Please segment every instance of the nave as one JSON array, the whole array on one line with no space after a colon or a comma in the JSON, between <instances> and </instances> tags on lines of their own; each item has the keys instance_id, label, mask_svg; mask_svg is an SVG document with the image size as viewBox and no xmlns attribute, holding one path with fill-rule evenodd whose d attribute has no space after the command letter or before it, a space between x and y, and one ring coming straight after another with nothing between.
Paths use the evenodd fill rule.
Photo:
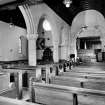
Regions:
<instances>
[{"instance_id":1,"label":"nave","mask_svg":"<svg viewBox=\"0 0 105 105\"><path fill-rule=\"evenodd\" d=\"M63 105L105 105L105 68L105 0L0 0L0 105Z\"/></svg>"}]
</instances>

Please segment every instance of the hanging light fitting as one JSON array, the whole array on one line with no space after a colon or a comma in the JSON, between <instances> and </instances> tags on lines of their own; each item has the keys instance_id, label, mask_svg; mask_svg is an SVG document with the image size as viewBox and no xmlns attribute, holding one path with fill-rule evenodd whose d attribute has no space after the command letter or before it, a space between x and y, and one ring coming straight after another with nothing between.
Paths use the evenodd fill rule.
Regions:
<instances>
[{"instance_id":1,"label":"hanging light fitting","mask_svg":"<svg viewBox=\"0 0 105 105\"><path fill-rule=\"evenodd\" d=\"M64 0L63 2L66 7L69 8L72 2L72 0Z\"/></svg>"}]
</instances>

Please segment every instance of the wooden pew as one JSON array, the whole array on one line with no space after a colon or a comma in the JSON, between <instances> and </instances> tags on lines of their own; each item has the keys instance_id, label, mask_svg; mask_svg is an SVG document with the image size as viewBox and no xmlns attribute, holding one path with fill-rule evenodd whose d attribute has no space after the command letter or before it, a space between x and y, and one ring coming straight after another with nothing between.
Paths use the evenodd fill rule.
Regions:
<instances>
[{"instance_id":1,"label":"wooden pew","mask_svg":"<svg viewBox=\"0 0 105 105\"><path fill-rule=\"evenodd\" d=\"M57 71L56 71L58 75L64 73L62 72L70 71L71 70L71 66L72 66L70 62L65 62L61 63L56 63L53 65L57 67L56 68L59 70Z\"/></svg>"},{"instance_id":2,"label":"wooden pew","mask_svg":"<svg viewBox=\"0 0 105 105\"><path fill-rule=\"evenodd\" d=\"M29 81L29 79L32 75L34 78L40 79L41 78L42 80L41 76L41 72L43 69L44 68L46 72L45 71L46 75L45 73L45 80L46 78L45 82L48 83L49 82L49 78L48 78L50 70L50 67L52 67L52 65L41 65L36 67L34 66L26 66L22 65L24 66L16 66L12 67L14 66L10 67L4 68L0 71L2 72L11 73L9 74L14 73L15 77L15 82L14 80L15 83L17 93L16 91L17 95L16 95L18 99L22 99L23 95L23 87L24 89L23 84L23 77L22 79L23 74L27 72L28 73L28 77L27 81Z\"/></svg>"},{"instance_id":3,"label":"wooden pew","mask_svg":"<svg viewBox=\"0 0 105 105\"><path fill-rule=\"evenodd\" d=\"M100 71L100 72L83 72L83 71L81 72L79 71L79 72L77 71L64 72L64 70L63 70L63 65L60 64L60 65L59 64L55 64L52 67L49 68L48 66L47 69L45 69L47 73L46 74L47 74L47 77L48 77L47 80L48 80L49 77L49 75L52 75L52 73L53 73L53 77L54 75L57 76L57 75L62 75L62 76L69 76L69 77L81 77L81 78L91 78L91 79L94 79L95 78L95 79L100 79L100 78L103 78L104 79L105 78L105 72L104 71L103 72ZM52 70L53 72L49 72L50 71L50 68L52 68ZM55 74L54 74L55 73Z\"/></svg>"},{"instance_id":4,"label":"wooden pew","mask_svg":"<svg viewBox=\"0 0 105 105\"><path fill-rule=\"evenodd\" d=\"M8 77L10 77L9 73L4 73L0 72L0 93L5 92L3 91L7 91L11 88L9 88L10 78Z\"/></svg>"},{"instance_id":5,"label":"wooden pew","mask_svg":"<svg viewBox=\"0 0 105 105\"><path fill-rule=\"evenodd\" d=\"M94 99L93 100L94 101L90 101L90 104L91 105L91 102L93 102L94 103L98 99L102 98L103 97L104 99L105 95L105 91L96 90L81 88L75 87L63 86L51 84L44 84L40 83L32 82L32 84L30 88L31 92L32 103L33 102L37 102L49 105L72 105L73 102L73 105L78 105L78 104L80 105L81 102L83 104L81 105L85 104L89 103L89 99L90 100ZM84 97L86 97L88 99L86 103L84 103L84 99L83 101L84 98L82 97L83 99L82 100L78 100L78 97L82 95L83 96L83 95L87 95L92 97L88 98L85 96ZM103 101L99 100L100 102L100 104L98 104L97 105L103 105L105 104L105 100L103 103L104 104L102 104L102 102ZM96 99L95 101L94 96L96 97L97 96L101 97L100 98L96 98ZM95 104L95 105L98 103L96 102Z\"/></svg>"},{"instance_id":6,"label":"wooden pew","mask_svg":"<svg viewBox=\"0 0 105 105\"><path fill-rule=\"evenodd\" d=\"M0 105L41 105L39 104L33 103L24 101L16 100L18 99L13 99L5 97L0 96Z\"/></svg>"},{"instance_id":7,"label":"wooden pew","mask_svg":"<svg viewBox=\"0 0 105 105\"><path fill-rule=\"evenodd\" d=\"M51 73L53 72L47 73L48 74L47 78L47 82L45 83L50 83L62 85L75 86L85 88L83 87L88 88L90 88L95 89L93 88L97 89L101 89L103 90L105 86L105 72L77 72L72 71L68 72L63 72L67 74L65 75L63 74L59 76L60 75L56 76L56 72L55 72L55 76L54 74ZM56 70L56 68L52 68L52 72L53 71L57 71ZM49 72L49 70L45 71L47 72L47 71ZM57 74L59 74L58 72Z\"/></svg>"},{"instance_id":8,"label":"wooden pew","mask_svg":"<svg viewBox=\"0 0 105 105\"><path fill-rule=\"evenodd\" d=\"M79 76L83 77L87 77L91 78L98 77L96 78L105 77L105 72L103 71L96 71L98 72L90 71L85 71L87 70L83 71L74 71L70 70L69 66L67 66L68 62L67 64L65 63L56 63L58 64L53 64L53 69L55 69L55 73L57 73L54 75L59 75L72 76L77 76L81 77ZM66 64L66 67L64 67L64 64ZM54 68L55 65L56 68Z\"/></svg>"},{"instance_id":9,"label":"wooden pew","mask_svg":"<svg viewBox=\"0 0 105 105\"><path fill-rule=\"evenodd\" d=\"M16 89L17 92L16 93L18 94L16 95L18 99L22 99L22 92L23 88L22 84L23 86L22 80L23 82L22 78L22 74L26 71L22 70L24 71L20 70L8 69L3 69L2 72L11 73L9 74L14 73L14 77L15 81L14 80L15 84L14 82Z\"/></svg>"},{"instance_id":10,"label":"wooden pew","mask_svg":"<svg viewBox=\"0 0 105 105\"><path fill-rule=\"evenodd\" d=\"M66 72L61 75L65 76L74 77L78 77L91 78L99 79L100 78L105 78L105 73L99 73L85 72Z\"/></svg>"},{"instance_id":11,"label":"wooden pew","mask_svg":"<svg viewBox=\"0 0 105 105\"><path fill-rule=\"evenodd\" d=\"M77 84L78 84L79 88L80 86L83 87L84 87L84 83L88 86L87 84L90 83L99 84L97 83L102 83L103 82L104 84L105 77L105 73L103 72L96 72L98 73L94 72L77 72L79 71L75 72L73 71L67 72L63 72L65 73L60 74L61 77L57 77L56 75L58 75L59 76L59 71L57 67L56 69L56 64L55 64L51 66L47 66L46 69L43 65L45 73L45 77L44 77L46 81L45 83L52 83L52 82L51 78L54 77L55 77L55 81L59 81L57 82L58 84L61 83L62 85L62 81L64 81L63 83L66 85L71 85L68 83L73 82ZM63 80L61 78L65 78ZM57 70L57 74L56 72ZM59 80L61 79L61 81Z\"/></svg>"},{"instance_id":12,"label":"wooden pew","mask_svg":"<svg viewBox=\"0 0 105 105\"><path fill-rule=\"evenodd\" d=\"M93 74L98 74L103 75L101 74L105 75L105 72L103 71L94 71L96 72L90 71L92 72L88 71L84 71L86 72L80 71L69 71L75 73L80 73Z\"/></svg>"},{"instance_id":13,"label":"wooden pew","mask_svg":"<svg viewBox=\"0 0 105 105\"><path fill-rule=\"evenodd\" d=\"M96 88L103 89L105 89L102 87L105 87L105 72L82 72L78 71L80 72L76 71L77 72L73 71L69 71L71 72L64 72L62 75L58 76L60 75L56 76L53 76L48 79L50 79L50 83L62 85L66 85L73 86L82 87L83 88L84 87L89 88L93 88L98 89ZM100 88L99 87L100 85Z\"/></svg>"},{"instance_id":14,"label":"wooden pew","mask_svg":"<svg viewBox=\"0 0 105 105\"><path fill-rule=\"evenodd\" d=\"M101 78L99 79L91 78L93 79L89 78L76 77L72 77L60 76L55 76L51 78L50 79L50 83L52 84L56 84L70 86L74 86L83 88L87 88L100 89L105 90L103 87L105 87L105 79Z\"/></svg>"},{"instance_id":15,"label":"wooden pew","mask_svg":"<svg viewBox=\"0 0 105 105\"><path fill-rule=\"evenodd\" d=\"M23 95L23 74L27 72L28 74L28 78L30 78L30 74L35 74L36 73L35 69L37 68L32 66L26 66L28 67L24 66L19 67L21 66L14 66L16 67L12 67L4 68L0 71L6 73L11 73L9 74L14 73L14 79L15 79L14 83L16 87L16 92L17 90L16 94L18 95L16 95L18 99L22 99ZM28 79L27 82L29 81ZM34 77L35 77L35 76L34 75Z\"/></svg>"}]
</instances>

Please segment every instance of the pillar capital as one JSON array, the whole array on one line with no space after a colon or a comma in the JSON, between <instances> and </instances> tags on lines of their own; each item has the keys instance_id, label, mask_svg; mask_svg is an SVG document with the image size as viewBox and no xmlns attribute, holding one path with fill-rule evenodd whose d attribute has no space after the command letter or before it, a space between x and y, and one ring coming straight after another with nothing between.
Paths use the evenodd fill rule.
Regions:
<instances>
[{"instance_id":1,"label":"pillar capital","mask_svg":"<svg viewBox=\"0 0 105 105\"><path fill-rule=\"evenodd\" d=\"M32 40L37 39L38 35L39 34L27 34L27 38L28 40Z\"/></svg>"}]
</instances>

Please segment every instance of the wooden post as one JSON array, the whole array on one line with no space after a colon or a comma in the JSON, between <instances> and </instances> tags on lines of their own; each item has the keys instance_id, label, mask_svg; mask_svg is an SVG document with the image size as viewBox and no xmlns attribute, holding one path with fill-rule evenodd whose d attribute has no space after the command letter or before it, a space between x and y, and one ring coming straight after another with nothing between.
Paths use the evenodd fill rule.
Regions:
<instances>
[{"instance_id":1,"label":"wooden post","mask_svg":"<svg viewBox=\"0 0 105 105\"><path fill-rule=\"evenodd\" d=\"M65 73L66 71L66 64L64 62L63 67Z\"/></svg>"},{"instance_id":2,"label":"wooden post","mask_svg":"<svg viewBox=\"0 0 105 105\"><path fill-rule=\"evenodd\" d=\"M18 71L20 72L17 72L17 74L15 78L16 88L17 93L17 97L18 99L22 99L22 71Z\"/></svg>"},{"instance_id":3,"label":"wooden post","mask_svg":"<svg viewBox=\"0 0 105 105\"><path fill-rule=\"evenodd\" d=\"M34 89L32 85L33 85L32 82L33 82L32 79L34 78L30 77L29 82L29 90L31 102L34 102L35 104L35 93Z\"/></svg>"},{"instance_id":4,"label":"wooden post","mask_svg":"<svg viewBox=\"0 0 105 105\"><path fill-rule=\"evenodd\" d=\"M78 101L77 94L74 93L73 96L73 105L78 105Z\"/></svg>"},{"instance_id":5,"label":"wooden post","mask_svg":"<svg viewBox=\"0 0 105 105\"><path fill-rule=\"evenodd\" d=\"M59 74L58 64L56 67L56 74L54 75L58 76Z\"/></svg>"},{"instance_id":6,"label":"wooden post","mask_svg":"<svg viewBox=\"0 0 105 105\"><path fill-rule=\"evenodd\" d=\"M49 77L50 67L48 66L46 66L46 83L49 83Z\"/></svg>"},{"instance_id":7,"label":"wooden post","mask_svg":"<svg viewBox=\"0 0 105 105\"><path fill-rule=\"evenodd\" d=\"M35 103L36 102L35 95L35 91L32 85L31 90L32 90L31 93L32 102Z\"/></svg>"},{"instance_id":8,"label":"wooden post","mask_svg":"<svg viewBox=\"0 0 105 105\"><path fill-rule=\"evenodd\" d=\"M71 71L71 61L69 61L69 68Z\"/></svg>"},{"instance_id":9,"label":"wooden post","mask_svg":"<svg viewBox=\"0 0 105 105\"><path fill-rule=\"evenodd\" d=\"M85 83L81 82L80 83L81 88L84 88L84 84Z\"/></svg>"}]
</instances>

